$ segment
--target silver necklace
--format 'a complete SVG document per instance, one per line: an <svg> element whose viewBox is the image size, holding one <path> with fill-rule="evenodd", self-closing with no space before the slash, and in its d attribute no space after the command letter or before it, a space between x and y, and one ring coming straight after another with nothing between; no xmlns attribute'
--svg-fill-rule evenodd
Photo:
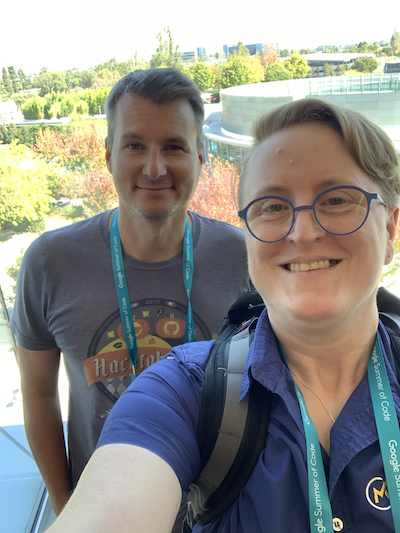
<svg viewBox="0 0 400 533"><path fill-rule="evenodd" d="M291 367L288 367L291 372L305 387L315 394L320 401L322 405L326 411L333 423L334 425L335 421L335 420L327 408L325 404L317 392L305 383L302 380L297 374Z"/></svg>

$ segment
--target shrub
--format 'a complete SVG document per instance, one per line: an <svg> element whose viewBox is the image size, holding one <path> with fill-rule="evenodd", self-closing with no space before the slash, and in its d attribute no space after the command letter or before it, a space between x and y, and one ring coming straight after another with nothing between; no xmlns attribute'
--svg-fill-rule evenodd
<svg viewBox="0 0 400 533"><path fill-rule="evenodd" d="M47 182L47 175L49 171L44 161L34 158L32 152L24 146L20 146L14 140L10 145L0 151L0 228L6 225L15 226L22 223L29 224L43 220L49 208L50 197Z"/></svg>
<svg viewBox="0 0 400 533"><path fill-rule="evenodd" d="M194 195L189 204L189 209L204 215L224 221L236 226L240 227L241 223L237 214L237 205L236 201L238 186L238 173L235 166L218 158L216 158L203 165L198 186Z"/></svg>
<svg viewBox="0 0 400 533"><path fill-rule="evenodd" d="M23 106L22 111L23 115L26 120L38 120L44 118L44 102L43 98L36 96L31 99Z"/></svg>

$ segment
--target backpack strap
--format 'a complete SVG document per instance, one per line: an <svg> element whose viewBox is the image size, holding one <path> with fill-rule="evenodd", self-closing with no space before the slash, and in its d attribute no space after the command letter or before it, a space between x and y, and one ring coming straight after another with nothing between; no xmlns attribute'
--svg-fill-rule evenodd
<svg viewBox="0 0 400 533"><path fill-rule="evenodd" d="M255 380L251 382L249 393L240 403L239 400L245 363L249 347L253 339L257 318L254 317L241 326L229 325L223 332L212 348L205 370L205 390L197 435L202 459L202 470L196 482L190 485L188 521L192 527L196 521L204 526L223 513L231 506L250 477L265 443L270 416L271 394Z"/></svg>

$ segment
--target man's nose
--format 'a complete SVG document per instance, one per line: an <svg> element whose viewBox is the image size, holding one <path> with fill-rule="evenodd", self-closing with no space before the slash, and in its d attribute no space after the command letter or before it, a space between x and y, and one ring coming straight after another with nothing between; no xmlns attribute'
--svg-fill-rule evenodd
<svg viewBox="0 0 400 533"><path fill-rule="evenodd" d="M166 167L162 153L157 150L149 150L147 154L146 153L146 158L144 164L143 171L145 175L152 179L157 179L163 176L165 176L166 172Z"/></svg>
<svg viewBox="0 0 400 533"><path fill-rule="evenodd" d="M325 236L326 234L325 230L320 226L315 217L312 208L313 207L305 206L295 211L295 218L293 226L290 232L287 236L288 239L302 247L305 247L311 244L312 242Z"/></svg>

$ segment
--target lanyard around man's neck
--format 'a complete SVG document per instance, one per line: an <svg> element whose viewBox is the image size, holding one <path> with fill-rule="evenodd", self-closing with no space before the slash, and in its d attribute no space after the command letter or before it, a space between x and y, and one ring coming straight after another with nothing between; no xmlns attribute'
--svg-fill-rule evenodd
<svg viewBox="0 0 400 533"><path fill-rule="evenodd" d="M374 347L368 362L368 379L383 463L390 500L395 532L400 533L400 489L397 485L400 481L400 451L398 452L400 445L400 430L392 394L379 340L377 335ZM301 391L295 382L295 388L299 403L306 439L309 503L310 533L318 533L322 531L328 533L333 533L333 522L329 494L317 431L308 413L305 401ZM284 363L288 367L282 347L279 343L280 352Z"/></svg>
<svg viewBox="0 0 400 533"><path fill-rule="evenodd" d="M123 256L118 227L118 208L113 216L110 229L110 238L112 266L121 320L123 328L126 343L132 366L134 368L137 361L137 344L126 277L123 262ZM183 245L183 257L182 262L183 278L185 289L188 299L188 307L184 342L194 342L194 330L193 315L190 301L193 276L193 245L192 234L188 220L186 218L185 225L185 231ZM137 374L133 373L132 381L136 378Z"/></svg>

